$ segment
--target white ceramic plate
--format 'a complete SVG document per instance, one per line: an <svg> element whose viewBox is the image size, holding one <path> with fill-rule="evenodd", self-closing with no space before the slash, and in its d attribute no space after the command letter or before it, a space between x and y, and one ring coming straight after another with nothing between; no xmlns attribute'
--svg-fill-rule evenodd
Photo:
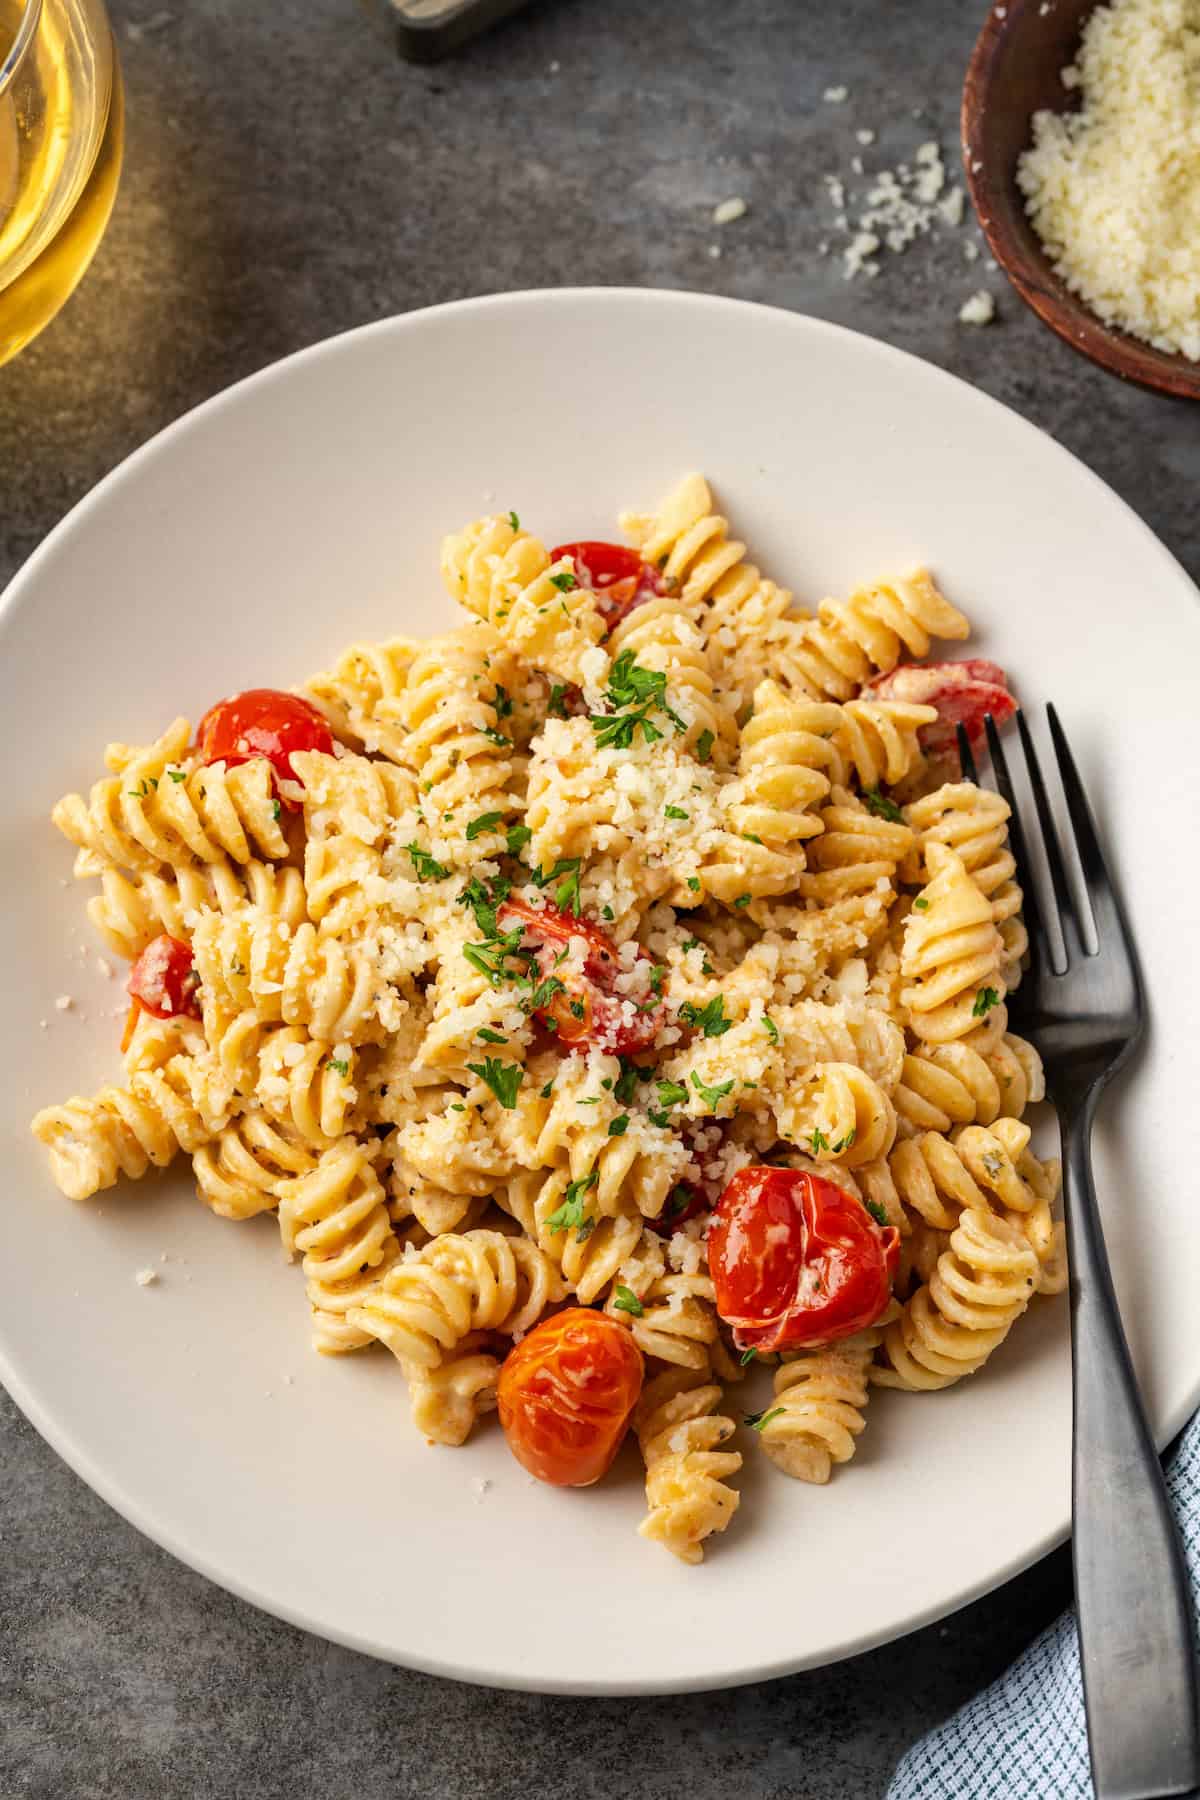
<svg viewBox="0 0 1200 1800"><path fill-rule="evenodd" d="M1027 702L1057 700L1124 878L1153 1006L1153 1036L1140 1065L1107 1104L1096 1149L1111 1252L1137 1363L1160 1439L1180 1424L1200 1393L1200 1342L1194 1321L1200 1111L1193 1092L1200 975L1195 946L1198 598L1178 567L1120 500L1046 436L958 381L878 343L787 313L678 294L599 291L516 295L417 313L319 345L213 400L132 457L56 530L11 587L0 625L0 748L8 776L0 827L2 1112L8 1178L0 1211L0 1372L21 1406L72 1467L143 1531L225 1587L328 1638L441 1674L511 1686L590 1693L681 1689L739 1682L835 1659L915 1627L1010 1576L1061 1538L1068 1524L1069 1371L1065 1301L1036 1308L985 1374L942 1396L877 1395L856 1460L824 1490L787 1482L750 1453L740 1514L702 1568L685 1568L635 1535L642 1485L632 1450L601 1488L567 1494L533 1484L491 1428L460 1452L427 1448L410 1430L402 1381L385 1355L330 1361L311 1354L298 1274L283 1265L273 1223L222 1224L193 1201L184 1171L75 1206L55 1193L26 1123L35 1106L94 1088L116 1070L123 991L99 972L69 849L46 822L54 798L95 778L106 740L145 741L169 719L244 686L294 683L355 637L437 629L449 616L436 576L439 535L489 508L513 508L550 541L611 534L619 507L652 505L685 469L703 467L763 567L810 599L926 557L979 627L978 648L1009 665ZM134 1284L144 1264L160 1269L156 1286Z"/></svg>

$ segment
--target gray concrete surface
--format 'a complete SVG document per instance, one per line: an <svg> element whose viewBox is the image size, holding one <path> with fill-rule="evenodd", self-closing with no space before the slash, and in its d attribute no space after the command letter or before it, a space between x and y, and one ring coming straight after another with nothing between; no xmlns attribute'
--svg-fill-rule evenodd
<svg viewBox="0 0 1200 1800"><path fill-rule="evenodd" d="M1200 413L1117 384L1047 335L983 263L964 260L969 226L921 241L873 280L848 283L820 243L839 240L822 175L898 161L930 136L954 159L959 84L982 6L934 0L845 0L833 8L795 0L543 0L446 66L418 70L395 59L381 14L364 1L114 0L130 105L126 172L111 230L83 287L43 338L0 375L0 585L95 480L185 409L279 356L356 323L462 295L571 282L640 283L717 291L805 310L880 336L955 370L1041 424L1105 477L1200 575ZM830 1670L725 1694L632 1702L588 1702L481 1692L389 1668L306 1637L214 1589L140 1538L69 1473L0 1395L0 1795L64 1800L274 1799L517 1800L624 1793L638 1800L809 1800L880 1795L901 1749L998 1671L1068 1599L1069 1571L1064 1552L938 1627ZM984 331L959 325L957 307L980 284L996 294L999 320ZM746 218L718 231L710 209L731 194L749 201ZM860 151L854 129L875 129L879 142ZM820 97L838 83L850 90L841 107Z"/></svg>

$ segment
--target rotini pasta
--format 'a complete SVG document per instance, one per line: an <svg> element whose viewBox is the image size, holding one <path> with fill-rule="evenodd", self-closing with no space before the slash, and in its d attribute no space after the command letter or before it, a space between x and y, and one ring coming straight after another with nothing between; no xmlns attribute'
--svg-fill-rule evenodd
<svg viewBox="0 0 1200 1800"><path fill-rule="evenodd" d="M285 1250L301 1262L314 1348L329 1355L374 1349L383 1380L402 1373L419 1433L458 1446L492 1410L524 1467L567 1488L598 1480L630 1428L646 1464L645 1538L694 1564L734 1520L741 1457L725 1388L773 1384L771 1400L744 1418L775 1468L818 1485L854 1456L871 1386L940 1389L979 1369L1033 1299L1066 1285L1058 1164L1035 1153L1025 1112L1046 1093L1038 1051L1009 1028L1005 997L1018 982L1026 941L1004 800L949 773L947 712L902 696L954 693L960 714L969 680L897 665L968 627L924 570L803 609L753 565L700 476L687 477L654 513L625 517L633 548L588 540L552 552L511 513L478 520L442 543L442 576L468 622L427 640L360 641L303 686L235 695L146 745L109 745L102 778L53 809L81 876L98 882L86 909L106 949L132 962L122 1076L93 1096L46 1107L32 1121L61 1191L78 1201L188 1154L200 1200L231 1221L275 1212Z"/></svg>

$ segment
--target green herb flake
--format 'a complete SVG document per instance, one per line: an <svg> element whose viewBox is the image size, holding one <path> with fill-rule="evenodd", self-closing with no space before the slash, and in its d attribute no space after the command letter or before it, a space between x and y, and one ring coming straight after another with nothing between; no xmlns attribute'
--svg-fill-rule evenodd
<svg viewBox="0 0 1200 1800"><path fill-rule="evenodd" d="M468 824L465 835L468 842L472 842L486 833L492 832L500 823L503 817L502 812L494 811L479 815Z"/></svg>
<svg viewBox="0 0 1200 1800"><path fill-rule="evenodd" d="M687 1183L682 1182L677 1184L670 1194L665 1211L669 1218L675 1218L685 1212L695 1203L696 1195Z"/></svg>
<svg viewBox="0 0 1200 1800"><path fill-rule="evenodd" d="M732 1028L733 1021L724 1016L724 996L718 993L702 1008L698 1008L691 1002L685 1001L679 1008L679 1018L701 1032L706 1039L722 1036Z"/></svg>
<svg viewBox="0 0 1200 1800"><path fill-rule="evenodd" d="M750 904L752 896L748 893L744 893L733 900L734 908L741 909L746 907Z"/></svg>
<svg viewBox="0 0 1200 1800"><path fill-rule="evenodd" d="M615 914L611 906L606 904L602 909L602 916L605 920L610 922L615 919Z"/></svg>
<svg viewBox="0 0 1200 1800"><path fill-rule="evenodd" d="M742 1367L746 1367L757 1358L758 1352L756 1347L752 1346L743 1352L740 1358L740 1363Z"/></svg>
<svg viewBox="0 0 1200 1800"><path fill-rule="evenodd" d="M487 724L482 724L478 728L482 736L493 744L510 751L514 748L511 741L495 728Z"/></svg>
<svg viewBox="0 0 1200 1800"><path fill-rule="evenodd" d="M614 1289L613 1309L623 1311L636 1318L643 1317L645 1309L639 1298L628 1286L618 1283Z"/></svg>
<svg viewBox="0 0 1200 1800"><path fill-rule="evenodd" d="M345 1077L349 1075L349 1061L346 1059L340 1059L331 1057L327 1059L327 1066L332 1069L340 1076Z"/></svg>
<svg viewBox="0 0 1200 1800"><path fill-rule="evenodd" d="M482 1027L477 1030L476 1036L482 1041L491 1044L506 1044L508 1039L490 1028Z"/></svg>
<svg viewBox="0 0 1200 1800"><path fill-rule="evenodd" d="M585 1204L584 1195L599 1181L598 1171L592 1170L588 1175L568 1184L563 1203L546 1218L546 1226L552 1234L574 1228L578 1241L582 1241L594 1230L595 1220L586 1220L584 1210Z"/></svg>
<svg viewBox="0 0 1200 1800"><path fill-rule="evenodd" d="M415 875L419 882L444 879L449 875L450 871L414 840L404 846L411 859Z"/></svg>
<svg viewBox="0 0 1200 1800"><path fill-rule="evenodd" d="M470 907L479 928L488 940L497 936L497 911L511 890L511 884L503 878L496 878L489 889L478 877L472 877L458 895L456 903Z"/></svg>
<svg viewBox="0 0 1200 1800"><path fill-rule="evenodd" d="M506 842L508 853L513 857L519 856L520 851L529 843L532 835L530 828L522 824L517 824L509 827L506 833Z"/></svg>
<svg viewBox="0 0 1200 1800"><path fill-rule="evenodd" d="M520 530L520 520L515 510L510 510L507 515L507 519L511 530L515 533Z"/></svg>
<svg viewBox="0 0 1200 1800"><path fill-rule="evenodd" d="M565 719L568 716L564 702L567 687L563 684L556 683L552 685L547 707L547 712L549 716Z"/></svg>
<svg viewBox="0 0 1200 1800"><path fill-rule="evenodd" d="M875 787L865 792L863 797L868 810L873 815L895 824L904 824L902 811L891 799L884 795Z"/></svg>
<svg viewBox="0 0 1200 1800"><path fill-rule="evenodd" d="M660 1105L664 1109L679 1105L687 1104L688 1092L686 1085L668 1080L660 1079L655 1082Z"/></svg>
<svg viewBox="0 0 1200 1800"><path fill-rule="evenodd" d="M972 1009L972 1017L981 1018L1001 1003L1001 995L994 987L986 986L977 993Z"/></svg>
<svg viewBox="0 0 1200 1800"><path fill-rule="evenodd" d="M868 1198L863 1201L866 1210L880 1227L887 1227L889 1223L887 1212L883 1205L879 1202Z"/></svg>
<svg viewBox="0 0 1200 1800"><path fill-rule="evenodd" d="M518 1092L524 1077L524 1071L519 1065L505 1062L500 1059L488 1057L482 1064L467 1063L468 1070L479 1077L492 1091L503 1108L513 1110L516 1106Z"/></svg>
<svg viewBox="0 0 1200 1800"><path fill-rule="evenodd" d="M613 1119L609 1124L607 1135L611 1138L619 1137L625 1135L630 1121L629 1115L624 1114Z"/></svg>
<svg viewBox="0 0 1200 1800"><path fill-rule="evenodd" d="M713 732L706 728L698 737L695 748L697 760L702 764L707 764L710 759L715 740Z"/></svg>
<svg viewBox="0 0 1200 1800"><path fill-rule="evenodd" d="M813 1130L810 1140L811 1152L814 1157L818 1156L822 1151L828 1151L830 1147L829 1142L820 1128L818 1127Z"/></svg>
<svg viewBox="0 0 1200 1800"><path fill-rule="evenodd" d="M612 1091L615 1099L622 1104L627 1105L632 1103L636 1096L638 1084L649 1079L653 1072L651 1067L644 1068L629 1059L621 1058L621 1073L614 1084Z"/></svg>
<svg viewBox="0 0 1200 1800"><path fill-rule="evenodd" d="M734 1084L733 1078L718 1084L710 1085L703 1082L697 1072L693 1071L691 1077L692 1086L712 1112L716 1111L718 1103L731 1092Z"/></svg>
<svg viewBox="0 0 1200 1800"><path fill-rule="evenodd" d="M693 876L687 878L686 884L689 890L699 893L701 889L700 881L697 877Z"/></svg>
<svg viewBox="0 0 1200 1800"><path fill-rule="evenodd" d="M171 768L166 771L170 779L175 783L180 783L186 781L188 773L184 770Z"/></svg>
<svg viewBox="0 0 1200 1800"><path fill-rule="evenodd" d="M929 901L922 896L917 898L913 902L913 911L924 912L929 910Z"/></svg>
<svg viewBox="0 0 1200 1800"><path fill-rule="evenodd" d="M754 1414L744 1415L742 1423L761 1433L774 1418L784 1413L786 1409L782 1406L776 1406Z"/></svg>
<svg viewBox="0 0 1200 1800"><path fill-rule="evenodd" d="M763 1014L763 1025L769 1039L772 1044L778 1044L780 1036L777 1025L769 1015Z"/></svg>
<svg viewBox="0 0 1200 1800"><path fill-rule="evenodd" d="M549 576L550 583L558 590L563 593L571 591L579 585L574 572L564 570Z"/></svg>
<svg viewBox="0 0 1200 1800"><path fill-rule="evenodd" d="M546 1083L540 1091L540 1098L545 1099L550 1098L553 1090L553 1080Z"/></svg>

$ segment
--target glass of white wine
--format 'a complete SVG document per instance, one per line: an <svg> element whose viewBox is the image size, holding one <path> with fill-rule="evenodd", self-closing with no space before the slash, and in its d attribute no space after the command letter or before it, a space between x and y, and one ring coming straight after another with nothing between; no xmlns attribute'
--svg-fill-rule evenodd
<svg viewBox="0 0 1200 1800"><path fill-rule="evenodd" d="M84 273L107 225L118 183L123 145L123 94L115 46L102 0L0 0L0 365L15 355L56 314Z"/></svg>

